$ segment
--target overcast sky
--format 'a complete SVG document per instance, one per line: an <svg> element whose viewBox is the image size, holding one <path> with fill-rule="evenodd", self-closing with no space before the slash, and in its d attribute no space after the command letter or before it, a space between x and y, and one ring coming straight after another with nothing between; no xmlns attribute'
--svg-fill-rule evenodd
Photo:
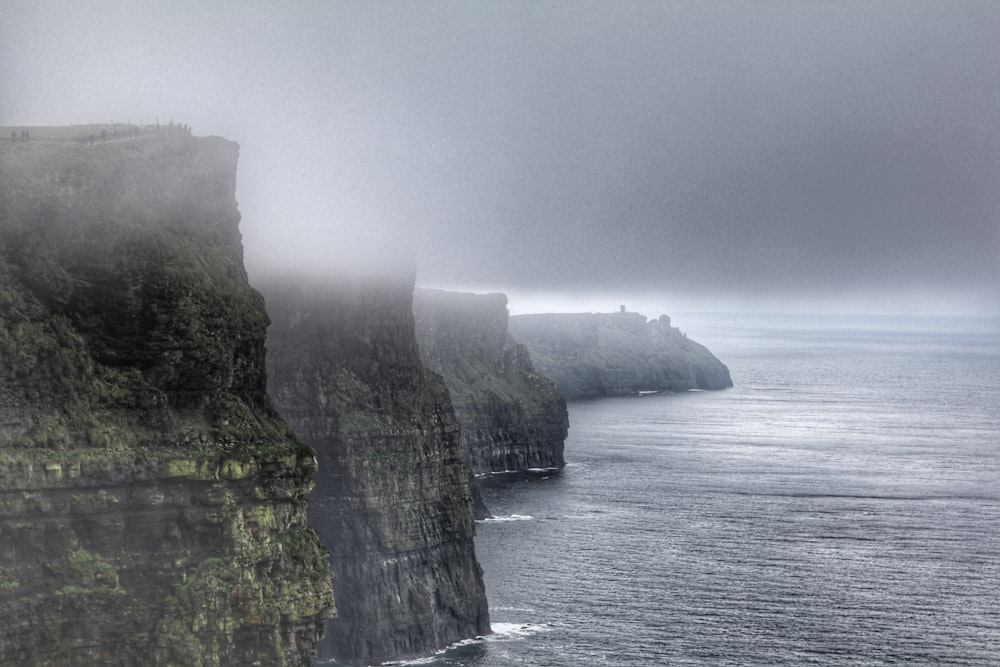
<svg viewBox="0 0 1000 667"><path fill-rule="evenodd" d="M320 267L363 261L390 262L380 251L391 244L417 253L418 282L430 286L509 292L513 311L621 303L662 303L665 311L704 308L1000 312L1000 2L935 1L541 2L184 2L3 0L0 27L0 125L170 121L189 123L196 135L219 134L242 144L238 190L248 268L253 279L273 266Z"/></svg>

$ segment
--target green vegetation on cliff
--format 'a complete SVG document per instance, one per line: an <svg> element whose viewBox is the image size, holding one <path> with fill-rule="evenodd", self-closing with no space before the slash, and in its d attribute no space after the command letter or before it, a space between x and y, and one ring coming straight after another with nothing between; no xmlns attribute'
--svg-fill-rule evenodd
<svg viewBox="0 0 1000 667"><path fill-rule="evenodd" d="M195 667L254 664L309 666L314 645L333 610L331 573L325 548L306 522L306 501L315 468L314 452L299 441L274 410L267 395L264 362L267 319L261 296L247 284L234 195L238 145L218 138L199 139L179 134L91 145L53 141L0 142L0 536L0 618L19 620L0 629L0 663L30 665L180 665Z"/></svg>
<svg viewBox="0 0 1000 667"><path fill-rule="evenodd" d="M176 137L87 146L35 141L29 144L0 144L0 400L1 461L131 460L138 456L237 456L242 458L279 456L301 447L271 409L262 386L263 340L267 321L261 296L246 283L234 196L237 145L223 140Z"/></svg>

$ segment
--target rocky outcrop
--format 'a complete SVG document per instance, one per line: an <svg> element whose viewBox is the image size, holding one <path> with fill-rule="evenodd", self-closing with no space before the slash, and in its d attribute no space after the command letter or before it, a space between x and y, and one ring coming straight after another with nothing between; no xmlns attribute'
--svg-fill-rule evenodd
<svg viewBox="0 0 1000 667"><path fill-rule="evenodd" d="M666 316L647 322L647 317L624 310L618 313L602 314L538 314L514 316L510 320L511 334L527 347L538 371L553 380L568 400L634 394L646 391L678 392L696 389L714 390L732 387L732 381L727 367L703 346L693 341L670 324L670 318Z"/></svg>
<svg viewBox="0 0 1000 667"><path fill-rule="evenodd" d="M445 379L461 429L463 446L471 469L475 474L536 469L558 469L564 465L563 448L569 425L565 401L552 382L534 369L527 349L508 334L507 297L503 294L477 294L419 289L414 292L414 309L418 342L424 363Z"/></svg>
<svg viewBox="0 0 1000 667"><path fill-rule="evenodd" d="M0 619L0 665L307 665L333 605L327 552L306 522L305 499L316 460L274 411L265 392L264 343L267 320L261 296L246 283L234 193L238 146L223 140L175 136L87 146L38 141L0 146Z"/></svg>
<svg viewBox="0 0 1000 667"><path fill-rule="evenodd" d="M488 612L481 572L473 549L474 528L469 479L462 455L458 428L444 382L421 364L414 335L411 276L357 284L340 278L312 286L273 283L263 288L271 317L268 363L271 393L282 414L305 441L316 448L319 459L317 486L310 499L310 520L330 546L339 616L331 620L319 654L349 663L370 663L430 653L458 640L489 632Z"/></svg>

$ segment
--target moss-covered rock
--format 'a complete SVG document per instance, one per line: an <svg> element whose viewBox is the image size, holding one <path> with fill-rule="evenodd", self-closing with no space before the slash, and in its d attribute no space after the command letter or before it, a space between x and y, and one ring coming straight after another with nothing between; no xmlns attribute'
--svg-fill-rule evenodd
<svg viewBox="0 0 1000 667"><path fill-rule="evenodd" d="M252 455L266 449L273 453L298 446L268 405L263 385L263 343L267 320L260 295L248 285L243 265L234 192L237 145L223 140L179 137L90 146L41 142L0 146L0 371L6 407L4 458L22 461L46 451L73 451L72 458L127 461L143 449L182 450L209 442Z"/></svg>
<svg viewBox="0 0 1000 667"><path fill-rule="evenodd" d="M179 134L95 145L39 141L0 145L0 583L0 617L20 620L0 628L0 663L31 665L307 665L326 620L333 612L331 572L318 536L306 526L305 494L311 487L315 453L297 439L272 407L265 388L264 343L267 320L262 298L246 281L234 194L238 145L218 138L197 139Z"/></svg>

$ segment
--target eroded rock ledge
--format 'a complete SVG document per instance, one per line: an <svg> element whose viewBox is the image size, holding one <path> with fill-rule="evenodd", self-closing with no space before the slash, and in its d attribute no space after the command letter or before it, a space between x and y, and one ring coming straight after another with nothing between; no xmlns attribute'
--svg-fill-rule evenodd
<svg viewBox="0 0 1000 667"><path fill-rule="evenodd" d="M317 486L310 498L310 520L331 547L339 616L331 620L319 654L356 664L425 655L457 641L489 632L488 611L480 567L475 557L473 511L468 472L463 460L459 431L444 382L422 365L416 345L412 307L413 275L402 278L353 283L342 278L311 285L273 281L263 286L271 319L268 361L271 394L284 417L302 438L317 449L319 460Z"/></svg>

